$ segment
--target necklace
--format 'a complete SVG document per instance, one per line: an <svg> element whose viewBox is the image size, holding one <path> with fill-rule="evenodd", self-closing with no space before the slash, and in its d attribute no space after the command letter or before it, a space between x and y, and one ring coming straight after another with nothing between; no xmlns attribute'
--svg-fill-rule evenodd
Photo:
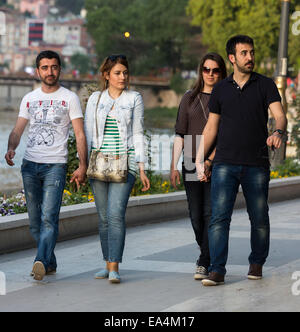
<svg viewBox="0 0 300 332"><path fill-rule="evenodd" d="M206 115L204 106L202 102L199 94L198 93L198 98L200 102L202 108L203 114L207 122L208 118L207 115Z"/></svg>

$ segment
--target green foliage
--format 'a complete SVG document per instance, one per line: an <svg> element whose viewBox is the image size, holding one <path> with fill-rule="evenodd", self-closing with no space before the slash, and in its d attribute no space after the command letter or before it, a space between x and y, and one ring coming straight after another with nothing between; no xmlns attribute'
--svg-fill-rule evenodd
<svg viewBox="0 0 300 332"><path fill-rule="evenodd" d="M295 144L297 148L296 152L297 154L297 158L300 159L300 93L298 93L295 103L295 112L293 113L293 117L294 125L293 125L291 134L292 144Z"/></svg>
<svg viewBox="0 0 300 332"><path fill-rule="evenodd" d="M255 40L257 71L272 74L273 69L259 66L264 63L276 63L277 56L280 26L281 2L277 0L235 0L231 1L223 0L213 0L209 1L203 0L190 0L187 9L187 13L192 16L191 24L201 27L203 34L203 43L208 46L210 51L215 51L227 58L225 47L227 40L234 35L239 34L244 34L249 35ZM297 0L291 0L291 14L295 9Z"/></svg>
<svg viewBox="0 0 300 332"><path fill-rule="evenodd" d="M271 172L271 178L275 179L278 178L284 178L289 177L296 176L300 175L300 166L299 161L291 158L288 158L284 160L283 163L275 167Z"/></svg>
<svg viewBox="0 0 300 332"><path fill-rule="evenodd" d="M75 15L79 15L81 10L84 6L84 4L85 0L74 0L70 1L62 0L56 0L55 2L55 6L59 8L62 12L64 14L68 12L71 12L75 14Z"/></svg>
<svg viewBox="0 0 300 332"><path fill-rule="evenodd" d="M290 33L289 36L288 54L289 58L289 63L293 66L293 70L291 73L292 76L296 76L298 72L299 69L300 71L300 35L295 35L292 33ZM299 24L297 22L299 21L300 17L298 16L296 20L290 20L290 32L292 32L292 29L293 25L297 23L297 30L299 30L300 28ZM300 4L296 6L295 5L294 11L300 11Z"/></svg>
<svg viewBox="0 0 300 332"><path fill-rule="evenodd" d="M183 94L186 90L186 80L183 79L180 72L178 72L172 76L170 84L170 88L176 92L178 94Z"/></svg>
<svg viewBox="0 0 300 332"><path fill-rule="evenodd" d="M182 68L191 62L190 57L186 56L188 49L188 42L191 37L191 29L189 21L185 15L185 10L188 0L153 0L149 1L137 0L86 0L85 7L87 10L87 26L88 30L95 40L97 53L100 60L110 54L117 53L126 53L130 61L132 72L142 74L146 73L157 68L169 66L175 71ZM130 38L124 38L124 32L130 32Z"/></svg>
<svg viewBox="0 0 300 332"><path fill-rule="evenodd" d="M91 62L90 61L90 57L86 55L80 53L76 53L72 55L70 61L73 69L79 70L79 73L83 75L87 74L92 68Z"/></svg>
<svg viewBox="0 0 300 332"><path fill-rule="evenodd" d="M157 107L153 108L145 109L145 124L146 128L158 128L169 129L173 129L176 121L177 111L179 110L175 107L173 108L163 107Z"/></svg>

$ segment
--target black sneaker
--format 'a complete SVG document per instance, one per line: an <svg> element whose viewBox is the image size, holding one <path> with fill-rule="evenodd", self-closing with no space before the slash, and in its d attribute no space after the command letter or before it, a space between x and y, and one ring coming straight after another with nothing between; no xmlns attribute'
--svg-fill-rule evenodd
<svg viewBox="0 0 300 332"><path fill-rule="evenodd" d="M219 285L224 284L224 275L220 274L216 272L210 272L208 278L206 278L202 280L202 284L205 286L215 286Z"/></svg>

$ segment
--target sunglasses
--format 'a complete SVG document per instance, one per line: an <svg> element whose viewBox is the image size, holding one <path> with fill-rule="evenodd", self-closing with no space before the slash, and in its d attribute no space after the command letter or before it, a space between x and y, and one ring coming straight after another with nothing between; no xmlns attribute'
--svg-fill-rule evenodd
<svg viewBox="0 0 300 332"><path fill-rule="evenodd" d="M119 55L114 55L108 56L108 58L106 59L113 61L115 61L120 58L120 59L127 60L126 56L122 54L117 54Z"/></svg>
<svg viewBox="0 0 300 332"><path fill-rule="evenodd" d="M203 72L207 74L210 74L212 71L212 74L220 74L221 72L220 68L215 68L203 67Z"/></svg>

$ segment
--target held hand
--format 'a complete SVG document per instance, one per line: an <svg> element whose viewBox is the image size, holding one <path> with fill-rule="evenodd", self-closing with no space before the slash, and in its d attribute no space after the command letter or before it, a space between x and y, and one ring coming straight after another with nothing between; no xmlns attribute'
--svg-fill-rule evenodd
<svg viewBox="0 0 300 332"><path fill-rule="evenodd" d="M207 160L204 163L204 174L206 178L206 181L204 182L208 182L210 179L212 172L212 165L211 161Z"/></svg>
<svg viewBox="0 0 300 332"><path fill-rule="evenodd" d="M150 182L144 171L140 171L140 178L143 185L143 188L141 190L144 192L149 190L150 188Z"/></svg>
<svg viewBox="0 0 300 332"><path fill-rule="evenodd" d="M195 165L196 165L197 177L201 182L206 182L208 181L207 177L205 173L205 167L204 162L196 162Z"/></svg>
<svg viewBox="0 0 300 332"><path fill-rule="evenodd" d="M14 158L16 153L15 152L14 150L8 150L6 154L5 153L5 158L7 163L9 166L13 166L15 165L13 161L13 157Z"/></svg>
<svg viewBox="0 0 300 332"><path fill-rule="evenodd" d="M180 182L180 174L178 170L171 169L170 178L171 185L176 189L177 189L177 183L178 185L182 184Z"/></svg>
<svg viewBox="0 0 300 332"><path fill-rule="evenodd" d="M80 185L85 185L86 173L86 167L80 167L76 170L75 170L70 181L70 183L76 182L77 190L81 189L80 188Z"/></svg>
<svg viewBox="0 0 300 332"><path fill-rule="evenodd" d="M282 143L282 135L274 133L272 135L268 137L266 142L268 146L272 148L273 146L276 149L280 148L280 147Z"/></svg>

